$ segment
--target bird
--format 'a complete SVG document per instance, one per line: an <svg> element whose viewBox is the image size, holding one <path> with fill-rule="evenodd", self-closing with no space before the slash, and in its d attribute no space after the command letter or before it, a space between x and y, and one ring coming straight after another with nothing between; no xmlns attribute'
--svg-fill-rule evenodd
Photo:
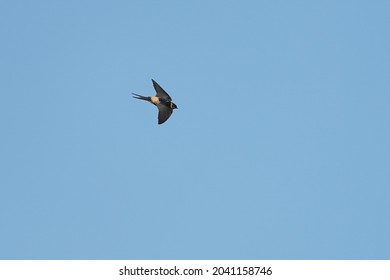
<svg viewBox="0 0 390 280"><path fill-rule="evenodd" d="M156 92L156 96L148 96L148 97L133 93L133 97L139 99L147 101L157 106L159 112L158 113L158 125L162 124L168 120L172 113L174 109L178 109L177 105L176 104L172 102L172 98L169 95L156 81L152 79L152 81L154 88Z"/></svg>

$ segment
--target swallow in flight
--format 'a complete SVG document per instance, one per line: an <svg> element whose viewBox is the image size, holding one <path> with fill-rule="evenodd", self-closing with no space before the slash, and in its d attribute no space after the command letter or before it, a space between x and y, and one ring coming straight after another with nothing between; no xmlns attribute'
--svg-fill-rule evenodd
<svg viewBox="0 0 390 280"><path fill-rule="evenodd" d="M133 93L133 97L139 99L143 100L148 101L157 106L159 112L158 115L158 124L161 124L165 122L171 115L173 111L173 109L177 109L178 107L173 103L171 98L168 94L157 82L152 79L153 85L156 92L156 96L148 97L147 97Z"/></svg>

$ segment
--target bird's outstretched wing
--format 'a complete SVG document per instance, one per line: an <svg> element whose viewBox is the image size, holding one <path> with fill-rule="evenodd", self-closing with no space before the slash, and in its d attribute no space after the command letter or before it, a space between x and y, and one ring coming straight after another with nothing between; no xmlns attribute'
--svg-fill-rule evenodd
<svg viewBox="0 0 390 280"><path fill-rule="evenodd" d="M157 105L159 111L158 116L158 124L161 124L165 122L171 115L173 111L171 108L164 104L160 104L162 103L158 104Z"/></svg>
<svg viewBox="0 0 390 280"><path fill-rule="evenodd" d="M157 94L155 95L158 97L164 100L165 101L170 101L172 100L168 93L155 81L152 78L153 85Z"/></svg>

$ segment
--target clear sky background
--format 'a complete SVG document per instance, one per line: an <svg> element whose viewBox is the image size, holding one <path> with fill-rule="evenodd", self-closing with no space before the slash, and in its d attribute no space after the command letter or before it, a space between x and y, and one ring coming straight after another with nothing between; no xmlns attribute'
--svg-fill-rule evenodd
<svg viewBox="0 0 390 280"><path fill-rule="evenodd" d="M0 259L390 259L390 2L384 1L31 1L0 1L0 130ZM157 126L157 110L153 105L132 98L130 92L153 96L152 77L171 95L178 108L166 123Z"/></svg>

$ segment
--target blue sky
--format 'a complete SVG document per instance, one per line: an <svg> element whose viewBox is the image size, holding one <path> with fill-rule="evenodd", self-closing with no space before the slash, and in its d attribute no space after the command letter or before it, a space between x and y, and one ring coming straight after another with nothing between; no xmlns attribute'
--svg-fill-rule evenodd
<svg viewBox="0 0 390 280"><path fill-rule="evenodd" d="M390 22L388 1L217 1L1 1L0 6L1 59L0 146L0 259L390 259L390 253L390 109ZM131 98L131 92L154 96L151 78L155 79L172 97L179 108L165 124L157 126L157 110L153 105Z"/></svg>

